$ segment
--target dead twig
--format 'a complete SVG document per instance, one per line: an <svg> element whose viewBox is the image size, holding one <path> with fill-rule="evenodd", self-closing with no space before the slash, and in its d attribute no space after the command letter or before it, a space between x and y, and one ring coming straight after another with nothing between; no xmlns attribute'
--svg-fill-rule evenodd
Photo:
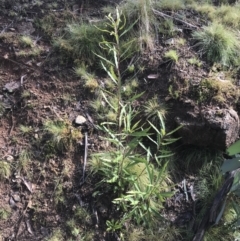
<svg viewBox="0 0 240 241"><path fill-rule="evenodd" d="M16 230L15 240L18 240L18 238L20 227L24 217L25 217L26 212L31 202L32 196L31 194L30 194L28 202L24 210L23 211L21 216L18 221L18 226Z"/></svg>
<svg viewBox="0 0 240 241"><path fill-rule="evenodd" d="M15 125L13 118L13 111L11 111L11 123L12 121L11 125L12 124L8 135L10 138Z"/></svg>
<svg viewBox="0 0 240 241"><path fill-rule="evenodd" d="M3 29L1 32L1 34L5 32L8 28L12 26L14 21L10 21L12 22L5 27Z"/></svg>
<svg viewBox="0 0 240 241"><path fill-rule="evenodd" d="M62 117L57 113L54 107L55 106L51 106L51 108L49 105L50 110L57 116L59 120L64 121Z"/></svg>
<svg viewBox="0 0 240 241"><path fill-rule="evenodd" d="M85 134L85 144L84 155L84 159L83 172L82 183L84 183L85 179L85 172L87 160L88 148L88 135L86 131Z"/></svg>
<svg viewBox="0 0 240 241"><path fill-rule="evenodd" d="M23 79L28 75L24 74L26 75L21 76L20 85L22 88L23 84Z"/></svg>

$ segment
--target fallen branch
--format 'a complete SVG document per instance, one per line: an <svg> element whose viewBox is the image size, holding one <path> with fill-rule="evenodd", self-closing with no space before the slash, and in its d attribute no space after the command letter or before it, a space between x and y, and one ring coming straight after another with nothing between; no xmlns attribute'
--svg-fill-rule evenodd
<svg viewBox="0 0 240 241"><path fill-rule="evenodd" d="M191 24L176 17L171 16L164 13L156 10L154 9L152 9L154 14L158 15L164 18L170 18L182 23L192 28L196 29L200 28L198 26Z"/></svg>

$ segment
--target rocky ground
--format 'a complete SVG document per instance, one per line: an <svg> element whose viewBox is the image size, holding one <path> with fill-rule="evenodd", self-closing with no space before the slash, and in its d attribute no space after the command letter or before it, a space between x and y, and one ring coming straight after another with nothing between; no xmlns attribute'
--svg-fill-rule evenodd
<svg viewBox="0 0 240 241"><path fill-rule="evenodd" d="M72 149L67 152L55 153L48 141L49 137L43 126L47 120L62 119L67 120L73 131L88 132L88 141L89 151L93 152L102 148L95 126L97 123L96 116L87 106L90 96L86 92L73 72L73 65L64 63L52 46L48 33L53 31L39 26L39 21L48 18L55 23L50 27L55 28L54 34L59 37L67 19L73 21L83 14L93 17L100 15L99 5L103 6L109 1L102 1L94 4L82 1L71 2L61 1L37 1L33 2L25 1L3 1L0 5L0 102L0 156L2 179L0 183L0 237L4 240L70 240L70 236L62 238L58 231L62 229L68 233L74 232L70 224L66 225L73 216L78 216L81 224L79 230L74 231L85 233L85 239L78 240L118 240L114 236L105 232L105 221L112 216L109 200L94 200L93 196L95 183L99 180L92 180L87 176L83 183L84 141L75 143ZM181 38L189 39L191 29L199 28L201 24L194 17L189 21L184 23L177 21L179 34L175 37L166 39L159 39L160 44L149 61L149 53L141 57L141 61L146 69L139 77L140 87L146 91L141 102L157 94L169 107L169 128L174 127L178 124L186 124L182 131L183 141L176 144L176 148L184 143L206 145L223 149L238 137L238 115L230 106L237 110L238 87L225 80L227 73L219 72L216 66L210 66L203 62L199 65L195 64L190 64L187 60L197 57L190 40L186 42L176 42ZM195 198L193 190L195 176L185 175L181 172L175 176L177 184L175 196L167 201L165 215L174 223L179 226L189 223L195 215ZM226 89L221 93L223 100L220 104L214 98L218 93L218 89L213 89L212 93L205 93L206 87L200 84L202 79L213 75L213 79L219 78L222 83L221 89ZM174 46L179 52L179 60L177 64L168 63L160 56ZM34 48L23 45L19 39L21 35L32 35ZM78 125L74 122L77 116L85 117L84 123ZM10 164L11 173L4 173L4 163ZM77 213L78 207L84 207L88 212ZM201 131L207 127L208 131L203 136ZM213 129L218 131L209 139ZM237 73L233 78L237 84L238 80ZM205 95L199 96L199 87ZM227 122L231 127L223 127ZM184 189L187 185L187 195ZM185 12L190 16L192 12Z"/></svg>

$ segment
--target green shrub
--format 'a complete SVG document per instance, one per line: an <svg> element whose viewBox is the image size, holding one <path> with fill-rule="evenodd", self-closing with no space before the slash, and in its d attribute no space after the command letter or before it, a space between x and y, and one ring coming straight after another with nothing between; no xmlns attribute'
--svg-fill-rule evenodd
<svg viewBox="0 0 240 241"><path fill-rule="evenodd" d="M198 50L200 55L205 57L211 64L215 63L219 63L223 65L230 65L235 63L237 59L238 47L238 41L233 32L228 30L221 25L213 22L210 26L204 27L202 31L195 31L192 36L196 42L195 46Z"/></svg>

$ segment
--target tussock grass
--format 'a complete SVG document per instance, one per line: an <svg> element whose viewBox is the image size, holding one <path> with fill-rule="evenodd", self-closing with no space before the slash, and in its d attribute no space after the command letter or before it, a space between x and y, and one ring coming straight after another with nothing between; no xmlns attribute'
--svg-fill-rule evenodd
<svg viewBox="0 0 240 241"><path fill-rule="evenodd" d="M156 122L159 118L159 116L163 119L165 119L168 112L168 109L165 104L159 102L159 101L156 95L152 99L148 100L146 104L144 106L144 114L147 118L148 119L152 121L152 122Z"/></svg>
<svg viewBox="0 0 240 241"><path fill-rule="evenodd" d="M213 161L213 160L220 165L223 159L220 151L213 150L208 148L204 148L193 146L187 146L183 148L182 148L180 152L179 151L180 159L185 161L184 162L182 165L184 165L185 170L190 172L194 172L197 170L201 169L203 165L207 164L209 162Z"/></svg>
<svg viewBox="0 0 240 241"><path fill-rule="evenodd" d="M27 134L32 132L33 130L34 129L30 126L20 125L19 128L22 133L23 134Z"/></svg>
<svg viewBox="0 0 240 241"><path fill-rule="evenodd" d="M223 224L222 222L222 225L217 225L213 227L212 227L208 230L206 232L204 236L204 241L211 241L216 240L220 241L233 240L237 240L239 239L235 239L233 231L231 228L231 226L227 224Z"/></svg>
<svg viewBox="0 0 240 241"><path fill-rule="evenodd" d="M11 209L9 208L0 208L0 220L7 220L11 214Z"/></svg>
<svg viewBox="0 0 240 241"><path fill-rule="evenodd" d="M216 18L224 24L228 26L234 27L235 28L239 28L240 26L240 5L233 5L235 6L227 5L221 5L218 9L217 7L215 14L214 14Z"/></svg>
<svg viewBox="0 0 240 241"><path fill-rule="evenodd" d="M9 178L11 174L11 167L10 163L9 163L5 161L0 160L0 180L4 180L5 178Z"/></svg>
<svg viewBox="0 0 240 241"><path fill-rule="evenodd" d="M194 66L201 67L202 66L202 62L197 58L191 58L188 60L188 64L189 63L192 65L196 65Z"/></svg>
<svg viewBox="0 0 240 241"><path fill-rule="evenodd" d="M20 37L20 43L25 47L33 47L34 43L33 45L33 41L31 37L29 36L24 36L26 35Z"/></svg>
<svg viewBox="0 0 240 241"><path fill-rule="evenodd" d="M88 72L87 71L85 66L83 65L81 66L80 66L74 69L75 74L80 77L81 77L81 78L84 82L84 86L92 92L94 92L99 86L98 82L95 75Z"/></svg>
<svg viewBox="0 0 240 241"><path fill-rule="evenodd" d="M196 11L204 15L207 15L211 20L214 15L216 9L215 8L212 4L207 3L199 4L195 3L191 5Z"/></svg>
<svg viewBox="0 0 240 241"><path fill-rule="evenodd" d="M159 28L159 32L164 35L171 37L175 35L176 33L176 28L172 19L167 19L165 20L161 22L160 21Z"/></svg>
<svg viewBox="0 0 240 241"><path fill-rule="evenodd" d="M45 241L64 241L64 238L63 233L60 228L54 230L53 231L49 238L45 239Z"/></svg>
<svg viewBox="0 0 240 241"><path fill-rule="evenodd" d="M158 0L160 1L156 1L155 6L157 8L159 8L163 10L171 10L175 11L177 10L184 9L185 7L184 0Z"/></svg>
<svg viewBox="0 0 240 241"><path fill-rule="evenodd" d="M99 54L101 53L101 49L99 46L99 42L101 41L103 33L97 28L93 25L86 23L75 23L67 25L66 30L66 36L59 38L54 41L54 46L58 49L67 57L70 59L77 59L81 62L86 63L92 66L97 60L96 53Z"/></svg>
<svg viewBox="0 0 240 241"><path fill-rule="evenodd" d="M122 11L124 16L126 16L127 21L126 26L130 26L137 20L139 39L140 50L143 51L147 49L151 51L155 48L154 41L154 30L153 26L155 26L156 20L155 16L152 12L152 1L150 0L141 0L137 1L133 0L129 0L120 6L120 10Z"/></svg>
<svg viewBox="0 0 240 241"><path fill-rule="evenodd" d="M212 4L207 3L199 4L195 3L191 5L196 11L207 16L210 20L214 22L215 21L226 26L232 27L235 28L239 28L240 26L240 4L230 5L226 3L218 7L213 6Z"/></svg>
<svg viewBox="0 0 240 241"><path fill-rule="evenodd" d="M192 35L196 42L195 47L200 55L205 57L211 63L218 63L229 66L229 65L234 64L237 60L237 54L239 42L235 36L234 33L227 29L221 24L214 23L209 26L204 27L202 31L195 31Z"/></svg>
<svg viewBox="0 0 240 241"><path fill-rule="evenodd" d="M63 121L57 120L59 121L46 121L44 124L44 128L47 132L51 134L51 142L54 147L61 151L66 150L72 147L73 143L77 141L82 139L82 135L80 131L71 127L71 124L67 121Z"/></svg>
<svg viewBox="0 0 240 241"><path fill-rule="evenodd" d="M170 50L166 52L164 56L166 59L166 60L171 62L172 63L176 63L178 62L178 58L179 58L178 54L176 50Z"/></svg>
<svg viewBox="0 0 240 241"><path fill-rule="evenodd" d="M203 200L203 203L208 203L211 199L210 197L214 198L215 193L217 192L221 185L223 180L223 176L220 170L220 166L219 163L215 163L214 164L215 160L212 160L202 166L199 172L199 179L197 183L196 184L196 189L198 193L197 197L202 200Z"/></svg>
<svg viewBox="0 0 240 241"><path fill-rule="evenodd" d="M21 170L27 171L27 166L28 168L30 161L31 163L31 157L32 155L30 151L26 150L22 150L19 155L19 160L17 166L18 169Z"/></svg>

